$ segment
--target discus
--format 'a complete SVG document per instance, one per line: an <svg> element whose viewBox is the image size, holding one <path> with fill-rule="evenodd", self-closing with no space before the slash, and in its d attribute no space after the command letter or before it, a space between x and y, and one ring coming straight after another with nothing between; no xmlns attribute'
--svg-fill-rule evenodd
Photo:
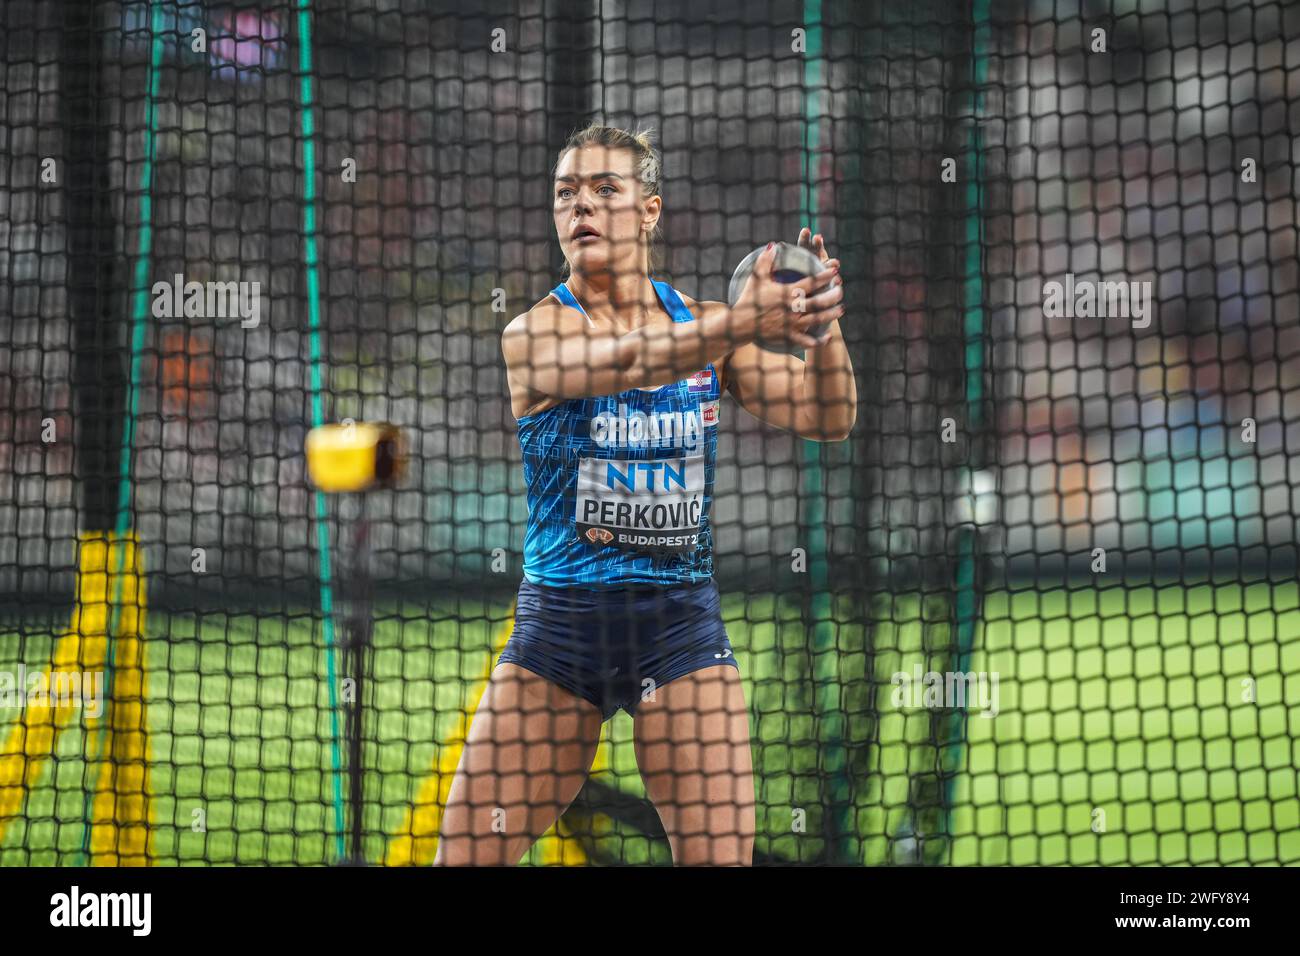
<svg viewBox="0 0 1300 956"><path fill-rule="evenodd" d="M788 284L827 271L825 264L810 250L796 244L777 242L772 275L776 281ZM728 300L731 307L735 306L756 263L768 246L764 245L752 251L739 263L730 281ZM801 346L782 341L767 341L759 339L755 343L765 350L786 354L795 354L804 350ZM829 322L808 329L807 334L818 339L825 333ZM813 293L819 293L828 287L824 286Z"/></svg>

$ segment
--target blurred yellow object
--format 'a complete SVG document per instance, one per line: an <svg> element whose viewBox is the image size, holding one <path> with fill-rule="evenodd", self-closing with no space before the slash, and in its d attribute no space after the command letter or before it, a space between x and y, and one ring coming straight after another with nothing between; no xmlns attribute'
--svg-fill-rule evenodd
<svg viewBox="0 0 1300 956"><path fill-rule="evenodd" d="M365 423L346 420L342 423L324 425L311 429L306 438L305 449L310 478L317 488L326 492L353 492L393 486L404 475L406 463L406 447L400 428L388 422Z"/></svg>

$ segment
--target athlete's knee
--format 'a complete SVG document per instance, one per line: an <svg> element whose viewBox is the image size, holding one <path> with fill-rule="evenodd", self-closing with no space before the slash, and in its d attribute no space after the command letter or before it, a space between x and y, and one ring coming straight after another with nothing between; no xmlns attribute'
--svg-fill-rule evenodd
<svg viewBox="0 0 1300 956"><path fill-rule="evenodd" d="M516 808L486 807L467 813L457 813L444 819L434 866L509 866L518 863L532 842L528 834L527 809L522 806Z"/></svg>
<svg viewBox="0 0 1300 956"><path fill-rule="evenodd" d="M670 838L674 866L752 866L753 860L754 832L740 827L729 832L713 833L676 834Z"/></svg>

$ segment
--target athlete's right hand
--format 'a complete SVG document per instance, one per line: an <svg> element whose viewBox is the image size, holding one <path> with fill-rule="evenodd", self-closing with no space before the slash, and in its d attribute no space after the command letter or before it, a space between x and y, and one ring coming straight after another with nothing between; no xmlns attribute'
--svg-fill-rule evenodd
<svg viewBox="0 0 1300 956"><path fill-rule="evenodd" d="M828 270L793 283L781 283L772 276L777 249L773 242L759 257L732 310L738 345L753 342L788 343L798 348L811 349L825 342L829 333L818 339L809 334L809 330L836 320L844 314L842 284L839 280L839 259L827 260ZM829 282L833 283L818 294L813 294Z"/></svg>

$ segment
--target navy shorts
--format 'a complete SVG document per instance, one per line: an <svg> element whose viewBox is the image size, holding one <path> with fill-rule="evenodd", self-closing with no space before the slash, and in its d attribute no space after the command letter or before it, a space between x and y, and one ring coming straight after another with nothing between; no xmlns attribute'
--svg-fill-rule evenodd
<svg viewBox="0 0 1300 956"><path fill-rule="evenodd" d="M621 708L633 715L644 694L688 673L721 664L738 667L720 615L720 594L713 579L694 585L632 587L613 589L555 588L524 581L519 587L513 632L497 663L512 663L541 676L598 708L606 721Z"/></svg>

